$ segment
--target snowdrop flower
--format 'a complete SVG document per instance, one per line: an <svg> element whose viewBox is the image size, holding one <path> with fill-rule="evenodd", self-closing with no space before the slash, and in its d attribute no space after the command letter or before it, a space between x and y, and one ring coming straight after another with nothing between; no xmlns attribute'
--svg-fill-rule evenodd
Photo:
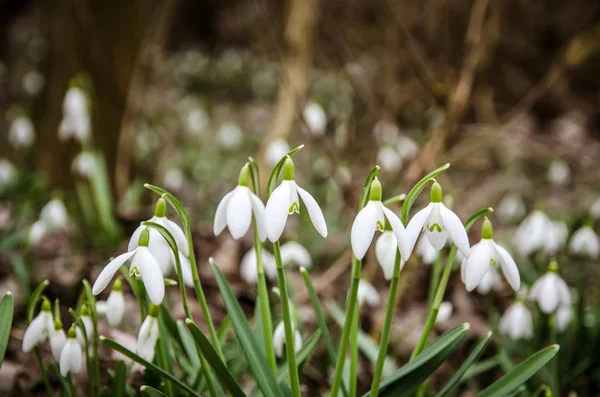
<svg viewBox="0 0 600 397"><path fill-rule="evenodd" d="M40 213L40 220L44 222L48 229L63 229L67 227L69 220L67 210L63 202L59 199L51 199L42 209Z"/></svg>
<svg viewBox="0 0 600 397"><path fill-rule="evenodd" d="M16 149L24 148L28 148L34 143L35 139L35 130L34 126L32 122L28 117L24 116L19 116L13 120L10 126L8 139L12 146Z"/></svg>
<svg viewBox="0 0 600 397"><path fill-rule="evenodd" d="M600 253L600 239L589 224L586 224L573 233L569 246L570 253L576 255L588 256L589 258L594 259L598 257Z"/></svg>
<svg viewBox="0 0 600 397"><path fill-rule="evenodd" d="M277 138L270 142L267 146L264 153L264 157L265 161L269 166L274 167L290 150L289 145L285 139L281 138Z"/></svg>
<svg viewBox="0 0 600 397"><path fill-rule="evenodd" d="M276 355L279 358L283 357L283 353L285 342L285 330L284 323L280 322L275 329L273 335L273 343ZM295 334L294 349L296 353L301 349L302 345L302 339L300 333L295 329Z"/></svg>
<svg viewBox="0 0 600 397"><path fill-rule="evenodd" d="M13 164L9 161L5 159L0 159L0 190L9 185L15 180L17 175L17 171Z"/></svg>
<svg viewBox="0 0 600 397"><path fill-rule="evenodd" d="M462 223L456 214L445 206L442 202L442 187L435 181L431 188L431 202L428 206L416 213L407 226L406 232L410 251L412 250L418 237L423 229L426 236L433 247L438 250L442 249L449 237L466 258L469 254L470 250L468 237L465 229Z"/></svg>
<svg viewBox="0 0 600 397"><path fill-rule="evenodd" d="M217 132L217 139L219 143L224 149L231 150L235 149L239 147L242 141L242 131L238 125L232 122L228 122L220 126Z"/></svg>
<svg viewBox="0 0 600 397"><path fill-rule="evenodd" d="M363 279L361 279L358 286L357 297L359 308L365 303L371 307L375 307L379 305L381 301L380 295L373 285L367 281Z"/></svg>
<svg viewBox="0 0 600 397"><path fill-rule="evenodd" d="M82 367L83 357L82 349L76 338L76 332L74 327L72 326L68 333L68 338L60 354L59 365L61 375L66 376L70 373L79 373Z"/></svg>
<svg viewBox="0 0 600 397"><path fill-rule="evenodd" d="M275 242L279 240L287 222L288 215L300 212L300 198L304 204L310 219L317 232L327 238L327 226L322 212L316 200L305 190L298 186L294 180L295 173L294 164L288 155L283 164L283 180L279 186L273 191L266 205L265 214L265 223L267 235L271 242Z"/></svg>
<svg viewBox="0 0 600 397"><path fill-rule="evenodd" d="M403 160L409 160L415 157L418 152L419 148L417 144L413 140L407 136L402 135L398 137L396 144L396 150Z"/></svg>
<svg viewBox="0 0 600 397"><path fill-rule="evenodd" d="M498 206L497 210L499 217L508 221L515 221L521 219L525 214L526 209L523 201L519 194L508 194L503 197Z"/></svg>
<svg viewBox="0 0 600 397"><path fill-rule="evenodd" d="M545 275L541 276L533 285L529 294L529 299L536 301L543 312L549 314L554 312L561 306L571 307L571 298L568 286L567 285L558 274L558 264L554 259L550 264L548 270Z"/></svg>
<svg viewBox="0 0 600 397"><path fill-rule="evenodd" d="M533 322L531 314L523 302L517 301L506 310L502 316L499 325L499 331L500 333L509 337L514 340L523 339L531 339L533 336Z"/></svg>
<svg viewBox="0 0 600 397"><path fill-rule="evenodd" d="M260 198L249 189L250 168L247 162L242 168L239 175L237 187L233 190L225 195L218 205L216 210L213 231L215 235L219 235L227 226L233 238L237 240L244 236L249 231L253 216L257 225L259 237L261 241L265 241L267 232L265 226L265 208Z"/></svg>
<svg viewBox="0 0 600 397"><path fill-rule="evenodd" d="M193 285L191 266L189 259L189 249L186 237L183 231L177 224L166 217L167 205L166 201L162 197L157 200L154 216L147 221L156 223L166 228L171 234L175 240L179 253L179 258L182 269L182 276L185 285L189 286ZM149 233L148 249L157 262L163 276L168 275L172 269L176 272L177 268L175 257L168 243L156 229L148 227ZM128 246L128 251L131 252L138 248L141 234L147 229L146 226L140 225L134 232L131 237Z"/></svg>
<svg viewBox="0 0 600 397"><path fill-rule="evenodd" d="M87 178L91 178L96 170L96 160L94 154L88 151L83 151L76 156L73 160L72 165L72 171L76 174L82 177Z"/></svg>
<svg viewBox="0 0 600 397"><path fill-rule="evenodd" d="M255 248L252 248L246 253L242 259L240 269L240 276L248 284L257 284L257 265ZM263 268L266 276L272 281L277 280L277 272L275 260L272 254L267 251L263 248L261 252Z"/></svg>
<svg viewBox="0 0 600 397"><path fill-rule="evenodd" d="M358 213L353 223L351 231L351 244L354 255L358 260L362 260L370 246L376 230L385 231L387 221L396 238L402 259L405 261L410 257L410 250L407 244L406 230L398 217L382 203L382 185L376 177L371 183L369 194L370 194L370 199L363 209ZM384 268L384 273L389 273L389 269ZM389 261L385 261L386 266L389 266Z"/></svg>
<svg viewBox="0 0 600 397"><path fill-rule="evenodd" d="M556 312L554 320L555 321L555 325L559 332L564 332L568 327L572 319L573 314L573 310L571 306L560 306Z"/></svg>
<svg viewBox="0 0 600 397"><path fill-rule="evenodd" d="M377 260L384 273L384 277L389 281L393 276L396 255L398 248L397 238L393 231L389 230L385 230L380 236L376 242L375 251ZM400 271L404 267L405 261L401 259L400 266Z"/></svg>
<svg viewBox="0 0 600 397"><path fill-rule="evenodd" d="M185 180L185 175L181 169L176 167L169 167L165 172L163 179L163 183L166 188L177 191L183 187Z"/></svg>
<svg viewBox="0 0 600 397"><path fill-rule="evenodd" d="M86 339L90 342L94 333L93 322L88 309L87 304L82 304L80 311L80 317L83 324L83 331L78 324L75 329L76 333L76 338L78 342L82 347L85 346L85 341Z"/></svg>
<svg viewBox="0 0 600 397"><path fill-rule="evenodd" d="M66 342L66 335L62 327L62 323L58 318L54 323L54 325L51 330L49 335L49 339L52 353L55 360L58 361L60 360L61 353Z"/></svg>
<svg viewBox="0 0 600 397"><path fill-rule="evenodd" d="M186 129L189 133L193 134L197 134L201 133L204 129L208 127L210 120L208 115L202 108L198 107L198 108L192 110L188 115L186 119Z"/></svg>
<svg viewBox="0 0 600 397"><path fill-rule="evenodd" d="M60 141L66 141L71 138L81 143L85 143L89 140L91 133L91 123L88 104L88 100L84 91L77 87L70 87L67 92L63 101L63 118L59 126L58 133Z"/></svg>
<svg viewBox="0 0 600 397"><path fill-rule="evenodd" d="M31 228L30 228L28 237L30 245L37 245L41 241L48 231L47 224L40 219L32 224Z"/></svg>
<svg viewBox="0 0 600 397"><path fill-rule="evenodd" d="M494 242L493 237L493 229L491 221L486 217L483 223L481 241L472 247L470 255L462 262L461 269L461 278L469 292L477 287L488 272L490 268L499 264L505 277L512 288L516 291L520 288L520 275L516 264L514 260L505 248Z"/></svg>
<svg viewBox="0 0 600 397"><path fill-rule="evenodd" d="M113 285L113 288L106 302L106 316L108 324L112 327L118 326L121 322L123 318L125 310L125 301L124 296L122 290L122 284L120 276Z"/></svg>
<svg viewBox="0 0 600 397"><path fill-rule="evenodd" d="M481 295L487 295L491 290L498 291L502 288L502 281L500 276L498 272L495 267L490 267L488 271L483 278L475 290Z"/></svg>
<svg viewBox="0 0 600 397"><path fill-rule="evenodd" d="M597 198L592 204L590 208L590 214L593 219L600 219L600 198Z"/></svg>
<svg viewBox="0 0 600 397"><path fill-rule="evenodd" d="M553 184L558 185L564 185L569 183L571 174L570 169L568 164L563 160L556 159L552 161L548 169L547 176L548 181Z"/></svg>
<svg viewBox="0 0 600 397"><path fill-rule="evenodd" d="M445 301L440 304L438 314L436 319L436 323L441 323L445 322L449 320L453 313L453 305L450 301Z"/></svg>
<svg viewBox="0 0 600 397"><path fill-rule="evenodd" d="M313 102L309 102L306 106L303 111L303 117L311 133L317 136L322 136L325 134L327 125L327 117L324 110L320 104ZM280 158L284 156L280 156Z"/></svg>
<svg viewBox="0 0 600 397"><path fill-rule="evenodd" d="M421 257L422 263L429 265L434 263L437 259L439 255L439 250L434 248L426 237L421 237L418 242L416 246L416 251ZM461 252L457 252L457 256L458 254Z"/></svg>
<svg viewBox="0 0 600 397"><path fill-rule="evenodd" d="M540 210L535 210L523 220L514 233L513 242L522 255L526 256L540 249L549 254L553 254L561 247L564 242L565 234L564 224L560 222L554 222L548 218L546 214Z"/></svg>
<svg viewBox="0 0 600 397"><path fill-rule="evenodd" d="M155 305L151 305L147 315L140 328L137 343L136 354L138 355L148 362L152 362L155 354L155 348L159 333L158 323L157 318L159 310L159 306Z"/></svg>
<svg viewBox="0 0 600 397"><path fill-rule="evenodd" d="M130 261L130 275L141 278L152 303L158 305L163 301L165 290L163 276L162 272L157 260L148 247L150 236L149 228L144 228L140 234L137 247L131 251L120 255L115 258L102 270L93 286L92 291L95 296L104 290L114 275L125 262Z"/></svg>
<svg viewBox="0 0 600 397"><path fill-rule="evenodd" d="M50 302L46 299L44 299L40 313L31 321L26 330L23 338L22 351L26 353L30 351L40 343L47 340L50 332L54 329L54 323L52 315Z"/></svg>
<svg viewBox="0 0 600 397"><path fill-rule="evenodd" d="M312 265L312 259L309 252L305 247L298 243L294 241L289 241L281 246L280 251L282 261L283 265L290 266L294 265L300 267L310 268Z"/></svg>
<svg viewBox="0 0 600 397"><path fill-rule="evenodd" d="M380 148L377 154L377 161L381 166L383 170L390 172L395 172L399 171L402 167L402 157L393 147L389 146L385 146Z"/></svg>

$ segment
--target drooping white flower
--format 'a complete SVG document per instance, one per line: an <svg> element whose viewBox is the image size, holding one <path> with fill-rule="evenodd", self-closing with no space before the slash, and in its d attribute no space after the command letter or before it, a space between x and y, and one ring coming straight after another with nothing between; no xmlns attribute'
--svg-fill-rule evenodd
<svg viewBox="0 0 600 397"><path fill-rule="evenodd" d="M219 143L224 149L231 150L238 148L242 142L242 131L238 125L232 122L227 122L220 126L217 132L217 139Z"/></svg>
<svg viewBox="0 0 600 397"><path fill-rule="evenodd" d="M402 167L402 157L393 147L389 146L384 146L378 150L377 157L377 161L381 166L384 171L393 172L399 171Z"/></svg>
<svg viewBox="0 0 600 397"><path fill-rule="evenodd" d="M502 268L502 272L512 288L516 291L520 288L520 275L516 263L507 250L498 244L493 239L493 230L491 222L486 218L483 224L481 241L472 247L470 255L462 261L461 270L461 278L469 292L476 288L480 283L491 267L498 265Z"/></svg>
<svg viewBox="0 0 600 397"><path fill-rule="evenodd" d="M418 152L419 148L418 146L412 139L405 135L400 135L396 142L396 150L403 160L409 160L415 157Z"/></svg>
<svg viewBox="0 0 600 397"><path fill-rule="evenodd" d="M327 226L322 212L318 204L311 194L297 185L294 179L294 165L289 155L285 160L283 166L283 180L279 186L273 191L266 205L265 212L265 223L267 235L271 242L278 241L282 234L287 222L288 215L300 212L300 198L304 204L310 219L317 232L327 238Z"/></svg>
<svg viewBox="0 0 600 397"><path fill-rule="evenodd" d="M50 301L44 300L39 314L31 321L26 330L23 338L22 351L26 353L32 350L38 344L47 340L50 332L54 329L54 323L51 311Z"/></svg>
<svg viewBox="0 0 600 397"><path fill-rule="evenodd" d="M548 169L547 176L548 181L553 184L558 185L563 185L568 184L570 180L571 172L568 163L563 160L557 159L552 161Z"/></svg>
<svg viewBox="0 0 600 397"><path fill-rule="evenodd" d="M502 281L500 276L498 272L493 265L488 271L483 278L477 287L476 290L479 294L483 295L487 295L491 290L498 291L502 288Z"/></svg>
<svg viewBox="0 0 600 397"><path fill-rule="evenodd" d="M213 231L215 235L219 235L227 226L231 234L234 239L239 239L247 233L254 217L260 238L263 242L266 238L267 231L265 227L265 208L260 198L249 189L249 177L250 171L247 163L240 172L237 187L233 190L225 195L218 205L213 226Z"/></svg>
<svg viewBox="0 0 600 397"><path fill-rule="evenodd" d="M75 87L70 87L65 96L63 103L63 118L59 126L58 133L60 141L66 141L72 138L80 143L88 142L91 135L91 122L87 96L81 88Z"/></svg>
<svg viewBox="0 0 600 397"><path fill-rule="evenodd" d="M41 220L37 220L39 221L34 222L31 227L29 231L28 239L30 244L34 246L39 243L48 232L48 228L46 225L46 223Z"/></svg>
<svg viewBox="0 0 600 397"><path fill-rule="evenodd" d="M359 282L357 294L357 301L360 308L364 303L371 307L376 307L381 303L381 299L379 293L372 284L362 278Z"/></svg>
<svg viewBox="0 0 600 397"><path fill-rule="evenodd" d="M598 257L600 253L600 239L593 229L590 225L584 225L573 233L569 246L569 250L571 254L585 256L594 259Z"/></svg>
<svg viewBox="0 0 600 397"><path fill-rule="evenodd" d="M273 344L276 356L282 358L285 342L285 327L283 322L280 322L275 329L273 335ZM294 349L296 353L301 349L303 341L299 332L296 329L295 332Z"/></svg>
<svg viewBox="0 0 600 397"><path fill-rule="evenodd" d="M289 145L285 139L281 138L276 138L268 144L265 150L264 155L264 159L267 165L274 167L290 150Z"/></svg>
<svg viewBox="0 0 600 397"><path fill-rule="evenodd" d="M405 261L409 258L411 250L408 246L405 228L399 218L381 202L382 194L382 189L381 184L376 177L371 183L370 190L370 199L363 209L358 213L353 223L351 231L351 244L354 255L357 259L362 260L370 246L376 230L385 231L386 227L386 219L395 237L403 260ZM384 273L389 274L389 268L384 268ZM389 266L390 261L384 261L385 266ZM393 271L393 262L392 264L392 273Z"/></svg>
<svg viewBox="0 0 600 397"><path fill-rule="evenodd" d="M166 228L173 237L177 246L184 284L192 287L193 283L191 265L189 259L189 248L185 234L177 224L166 217L167 206L166 202L163 198L159 198L155 207L154 216L147 221L156 223ZM163 276L169 275L172 270L177 271L177 266L174 254L166 240L162 236L159 231L153 228L149 228L149 240L147 246L148 249L157 262ZM143 231L147 229L147 226L140 225L134 232L129 240L128 251L132 252L139 247L140 237Z"/></svg>
<svg viewBox="0 0 600 397"><path fill-rule="evenodd" d="M517 301L506 310L502 316L500 321L499 328L500 333L509 337L514 340L523 339L531 339L533 336L533 322L531 314L523 302Z"/></svg>
<svg viewBox="0 0 600 397"><path fill-rule="evenodd" d="M4 189L7 186L11 184L15 180L17 175L17 171L13 164L9 161L5 159L0 159L0 190Z"/></svg>
<svg viewBox="0 0 600 397"><path fill-rule="evenodd" d="M310 254L306 248L297 242L293 241L289 241L280 247L280 252L283 265L288 266L295 266L309 268L312 266L312 259Z"/></svg>
<svg viewBox="0 0 600 397"><path fill-rule="evenodd" d="M123 318L125 310L125 301L124 296L122 290L122 283L120 278L118 278L113 285L113 288L106 302L106 317L107 321L111 327L115 327L119 325Z"/></svg>
<svg viewBox="0 0 600 397"><path fill-rule="evenodd" d="M248 284L257 284L257 265L255 248L252 248L246 253L242 259L240 267L240 276ZM262 248L261 250L262 262L264 271L267 278L273 281L277 280L277 272L275 260L272 254Z"/></svg>
<svg viewBox="0 0 600 397"><path fill-rule="evenodd" d="M75 328L72 326L68 333L68 338L60 354L59 365L61 376L67 376L67 374L71 373L75 374L81 371L83 360L83 356L82 349L79 343L77 342Z"/></svg>
<svg viewBox="0 0 600 397"><path fill-rule="evenodd" d="M141 278L152 303L158 305L163 301L165 291L163 275L157 260L149 249L148 244L150 237L150 233L147 227L140 234L138 242L138 247L131 251L120 255L113 259L101 272L95 282L92 289L93 294L97 295L104 290L114 275L125 262L130 261L130 275Z"/></svg>
<svg viewBox="0 0 600 397"><path fill-rule="evenodd" d="M571 306L561 306L556 310L554 321L555 321L555 325L559 332L564 332L568 327L572 319L573 315L573 310Z"/></svg>
<svg viewBox="0 0 600 397"><path fill-rule="evenodd" d="M385 230L376 241L375 251L377 260L384 273L384 277L389 280L393 277L396 255L398 248L397 238L393 231L389 230ZM404 267L405 261L401 259L400 266L400 271Z"/></svg>
<svg viewBox="0 0 600 397"><path fill-rule="evenodd" d="M35 130L34 126L32 122L28 117L24 116L19 116L13 120L10 126L8 139L11 144L15 149L28 148L34 143L35 139Z"/></svg>
<svg viewBox="0 0 600 397"><path fill-rule="evenodd" d="M436 324L445 322L449 320L453 313L453 305L450 301L445 301L441 303L439 308L438 313L436 320Z"/></svg>
<svg viewBox="0 0 600 397"><path fill-rule="evenodd" d="M522 218L525 214L526 208L524 203L520 195L515 193L510 193L504 196L498 205L497 212L500 218L504 219L509 222L518 220Z"/></svg>
<svg viewBox="0 0 600 397"><path fill-rule="evenodd" d="M303 117L311 133L317 136L322 136L325 134L327 125L327 116L324 110L320 104L313 102L309 102L305 107L303 111ZM280 156L280 158L284 156Z"/></svg>
<svg viewBox="0 0 600 397"><path fill-rule="evenodd" d="M84 178L91 178L96 171L96 160L94 154L88 151L83 151L76 156L73 160L72 165L72 171L76 174Z"/></svg>
<svg viewBox="0 0 600 397"><path fill-rule="evenodd" d="M536 301L543 312L549 314L554 312L561 306L571 307L571 298L568 286L562 278L557 274L558 266L556 262L552 261L547 272L537 280L536 280L531 289L529 295L529 299Z"/></svg>
<svg viewBox="0 0 600 397"><path fill-rule="evenodd" d="M46 225L48 229L63 229L67 227L69 219L68 215L67 210L61 199L55 198L48 202L42 209L40 213L40 218Z"/></svg>
<svg viewBox="0 0 600 397"><path fill-rule="evenodd" d="M53 356L56 361L60 360L61 353L66 342L66 334L62 327L62 323L60 320L56 320L49 334L49 340Z"/></svg>
<svg viewBox="0 0 600 397"><path fill-rule="evenodd" d="M426 236L433 247L438 250L442 249L449 237L466 258L469 254L470 250L468 237L465 229L462 223L456 214L445 206L442 202L442 187L436 182L432 185L431 192L431 203L426 207L415 214L409 223L406 229L406 233L410 250L412 250L422 230L424 230Z"/></svg>
<svg viewBox="0 0 600 397"><path fill-rule="evenodd" d="M155 354L155 348L157 340L158 340L159 332L157 317L159 310L159 306L151 305L148 313L139 330L137 343L136 354L138 355L148 362L152 362Z"/></svg>
<svg viewBox="0 0 600 397"><path fill-rule="evenodd" d="M86 337L89 344L90 343L94 334L93 320L92 320L87 304L83 304L80 309L80 317L83 324L83 331L80 325L77 325L75 329L76 333L76 338L79 344L84 348Z"/></svg>
<svg viewBox="0 0 600 397"><path fill-rule="evenodd" d="M514 233L513 242L521 254L526 256L535 252L538 250L542 250L550 255L554 254L557 250L561 248L564 244L568 230L563 222L554 222L548 218L546 214L539 210L535 210L523 220Z"/></svg>
<svg viewBox="0 0 600 397"><path fill-rule="evenodd" d="M437 259L439 255L439 250L432 246L427 237L422 236L417 243L416 247L416 251L421 257L422 263L429 265L434 263ZM457 252L458 255L461 252Z"/></svg>
<svg viewBox="0 0 600 397"><path fill-rule="evenodd" d="M594 220L600 219L600 197L593 202L590 208L590 215Z"/></svg>

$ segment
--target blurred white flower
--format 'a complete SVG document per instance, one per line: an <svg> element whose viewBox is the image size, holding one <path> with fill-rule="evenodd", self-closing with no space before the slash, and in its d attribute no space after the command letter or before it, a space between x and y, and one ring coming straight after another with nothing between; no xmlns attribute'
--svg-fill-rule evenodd
<svg viewBox="0 0 600 397"><path fill-rule="evenodd" d="M125 301L120 280L119 278L114 284L113 288L106 302L106 317L108 324L112 327L118 326L121 322L123 318L125 311Z"/></svg>
<svg viewBox="0 0 600 397"><path fill-rule="evenodd" d="M231 150L239 148L242 142L242 131L238 125L232 122L227 122L220 126L217 132L217 140L221 147L228 150Z"/></svg>
<svg viewBox="0 0 600 397"><path fill-rule="evenodd" d="M568 232L564 223L551 221L545 213L539 210L535 210L523 220L516 230L513 236L513 242L522 255L526 256L540 249L549 254L554 254L557 250L563 246Z"/></svg>
<svg viewBox="0 0 600 397"><path fill-rule="evenodd" d="M416 246L416 251L420 256L423 263L429 265L434 263L437 259L439 255L439 250L432 246L429 240L426 236L422 236L419 240ZM457 255L462 254L458 250Z"/></svg>
<svg viewBox="0 0 600 397"><path fill-rule="evenodd" d="M270 167L274 167L290 150L289 145L285 139L281 138L277 138L270 142L266 148L264 155L265 161Z"/></svg>
<svg viewBox="0 0 600 397"><path fill-rule="evenodd" d="M552 161L548 169L547 176L548 181L553 184L558 185L564 185L569 183L571 176L571 172L568 164L563 160L557 159Z"/></svg>
<svg viewBox="0 0 600 397"><path fill-rule="evenodd" d="M96 171L96 160L94 154L88 151L83 151L78 154L73 160L72 165L72 171L78 175L85 178L91 178Z"/></svg>
<svg viewBox="0 0 600 397"><path fill-rule="evenodd" d="M49 340L53 357L56 361L60 361L60 356L66 342L66 334L62 327L62 323L60 320L56 320L49 334Z"/></svg>
<svg viewBox="0 0 600 397"><path fill-rule="evenodd" d="M567 285L555 271L549 270L534 283L529 294L529 299L537 302L543 312L549 314L554 312L561 306L571 307L571 296Z"/></svg>
<svg viewBox="0 0 600 397"><path fill-rule="evenodd" d="M409 160L415 157L418 152L419 148L417 144L409 137L405 135L400 135L397 140L396 144L396 148L398 153L403 160Z"/></svg>
<svg viewBox="0 0 600 397"><path fill-rule="evenodd" d="M375 251L377 260L384 273L384 277L389 281L393 276L396 255L398 247L396 236L392 230L385 230L376 241ZM400 266L400 271L404 267L405 261L401 259Z"/></svg>
<svg viewBox="0 0 600 397"><path fill-rule="evenodd" d="M37 316L30 323L24 333L22 347L22 351L26 353L30 351L40 343L47 340L50 332L54 329L54 323L51 311L50 301L44 300L42 304L41 310Z"/></svg>
<svg viewBox="0 0 600 397"><path fill-rule="evenodd" d="M5 159L0 159L0 190L4 189L4 188L12 183L16 179L17 175L17 171L14 165L9 161Z"/></svg>
<svg viewBox="0 0 600 397"><path fill-rule="evenodd" d="M45 84L45 79L43 75L39 72L34 70L35 71L30 71L25 74L22 81L22 85L23 89L28 95L33 96L37 95L43 88Z"/></svg>
<svg viewBox="0 0 600 397"><path fill-rule="evenodd" d="M482 295L486 295L492 290L496 291L500 291L502 287L502 281L500 276L498 272L495 267L491 267L485 275L479 284L476 289L477 292Z"/></svg>
<svg viewBox="0 0 600 397"><path fill-rule="evenodd" d="M89 141L91 134L91 122L87 97L85 93L81 88L75 87L70 87L65 96L63 103L63 118L59 126L58 135L60 140L65 141L72 138L81 144Z"/></svg>
<svg viewBox="0 0 600 397"><path fill-rule="evenodd" d="M15 149L28 148L34 143L35 139L35 130L34 126L32 122L28 117L24 116L19 116L13 120L10 126L9 133L9 141Z"/></svg>
<svg viewBox="0 0 600 397"><path fill-rule="evenodd" d="M381 299L378 291L374 288L372 284L365 280L361 279L358 286L357 298L359 307L366 303L369 307L376 307L381 303Z"/></svg>
<svg viewBox="0 0 600 397"><path fill-rule="evenodd" d="M303 117L311 133L317 136L322 136L325 134L327 125L327 116L324 110L320 104L313 102L309 102L305 107L303 111Z"/></svg>
<svg viewBox="0 0 600 397"><path fill-rule="evenodd" d="M136 354L138 355L148 362L152 362L155 354L155 347L159 334L159 330L157 318L159 307L154 305L152 305L139 330L137 343Z"/></svg>
<svg viewBox="0 0 600 397"><path fill-rule="evenodd" d="M293 266L309 268L312 266L312 259L310 254L306 248L297 242L293 241L289 241L281 246L280 252L283 265L286 266Z"/></svg>
<svg viewBox="0 0 600 397"><path fill-rule="evenodd" d="M60 354L59 365L61 375L66 376L70 373L77 373L81 370L83 362L83 356L82 349L75 337L75 332L74 328L70 328L68 335L68 338Z"/></svg>
<svg viewBox="0 0 600 397"><path fill-rule="evenodd" d="M280 322L275 329L273 335L273 343L275 351L277 357L283 357L283 350L285 343L285 330L284 323ZM300 333L295 329L294 351L297 353L301 348L302 346L302 339Z"/></svg>
<svg viewBox="0 0 600 397"><path fill-rule="evenodd" d="M176 167L169 167L165 172L163 178L163 184L167 189L177 191L181 190L184 185L185 179L186 179L185 175L181 169Z"/></svg>
<svg viewBox="0 0 600 397"><path fill-rule="evenodd" d="M199 134L209 126L210 119L207 113L201 108L197 107L191 111L188 115L186 119L186 129L188 133L195 135Z"/></svg>
<svg viewBox="0 0 600 397"><path fill-rule="evenodd" d="M453 313L453 305L450 301L445 301L440 304L440 305L438 313L436 320L436 324L442 323L448 321L451 317Z"/></svg>
<svg viewBox="0 0 600 397"><path fill-rule="evenodd" d="M34 246L38 244L41 241L48 231L48 228L45 222L41 220L38 220L31 225L28 236L29 243Z"/></svg>
<svg viewBox="0 0 600 397"><path fill-rule="evenodd" d="M509 193L503 197L499 204L498 203L497 212L500 218L505 220L509 222L518 220L522 218L525 214L526 209L523 201L520 195L515 193L516 194Z"/></svg>
<svg viewBox="0 0 600 397"><path fill-rule="evenodd" d="M499 328L500 333L509 337L514 340L523 339L529 339L533 337L533 322L531 314L523 302L516 302L507 309L502 316L500 321Z"/></svg>
<svg viewBox="0 0 600 397"><path fill-rule="evenodd" d="M560 306L556 312L554 322L555 320L555 325L559 332L564 332L568 327L572 319L573 315L573 310L571 306Z"/></svg>
<svg viewBox="0 0 600 397"><path fill-rule="evenodd" d="M373 133L377 143L380 145L389 145L395 143L400 133L400 131L396 124L393 123L386 120L380 120L374 125Z"/></svg>
<svg viewBox="0 0 600 397"><path fill-rule="evenodd" d="M42 209L40 213L40 220L44 222L48 229L63 229L67 227L69 220L67 210L62 200L58 199L51 199Z"/></svg>
<svg viewBox="0 0 600 397"><path fill-rule="evenodd" d="M386 145L379 149L377 156L377 161L378 163L384 171L393 172L399 171L402 167L402 158L400 154L392 147Z"/></svg>
<svg viewBox="0 0 600 397"><path fill-rule="evenodd" d="M591 226L587 225L586 224L573 233L569 246L570 253L576 255L587 256L592 259L594 259L598 257L600 253L600 239Z"/></svg>
<svg viewBox="0 0 600 397"><path fill-rule="evenodd" d="M257 265L255 248L251 248L242 258L240 266L240 276L247 284L257 284ZM272 281L277 281L277 272L275 260L272 254L262 248L261 251L262 261L263 267L266 277Z"/></svg>
<svg viewBox="0 0 600 397"><path fill-rule="evenodd" d="M591 215L593 219L600 219L600 197L593 202L590 208L590 215Z"/></svg>

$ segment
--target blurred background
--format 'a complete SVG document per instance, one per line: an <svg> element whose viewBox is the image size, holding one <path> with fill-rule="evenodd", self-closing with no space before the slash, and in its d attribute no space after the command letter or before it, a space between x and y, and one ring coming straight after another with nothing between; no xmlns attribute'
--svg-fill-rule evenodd
<svg viewBox="0 0 600 397"><path fill-rule="evenodd" d="M104 0L0 0L0 293L11 289L23 309L32 287L45 279L52 281L47 293L67 305L76 302L81 278L94 279L108 258L122 251L132 230L151 216L156 196L142 187L147 181L173 192L191 213L202 278L216 312L224 313L206 259L214 255L251 313L256 293L239 278L240 259L252 245L251 235L240 241L212 234L213 213L221 197L234 187L239 170L250 155L259 162L265 184L272 167L288 150L304 143L306 147L295 156L297 181L313 194L322 207L331 233L325 241L314 232L306 214L302 212L285 236L306 246L312 255L314 280L323 300L345 298L350 260L349 234L366 174L379 163L385 198L405 192L426 173L449 161L452 167L440 180L455 210L463 220L478 208L509 202L491 218L508 244L512 228L535 207L574 230L586 222L600 190L600 73L600 3L596 1L371 0L206 0ZM400 281L401 301L389 353L400 363L405 361L417 339L427 312L427 293L431 268L414 259L407 264ZM496 297L467 294L458 277L453 276L447 296L454 304L454 313L444 328L469 320L475 337L490 327L490 310L502 311L514 296L506 286ZM13 340L0 375L1 392L36 391L37 369L25 366L19 344ZM573 259L560 248L556 253L567 282L591 293L587 308L597 304L597 266L569 270ZM595 395L599 374L594 357L572 377L563 390L579 390L580 395ZM386 300L387 284L371 252L364 263L364 273ZM386 308L380 308L363 316L363 329L377 341ZM530 285L548 264L523 257L518 263ZM298 273L290 281L297 284L297 305L309 304ZM315 390L327 380L314 368L308 382ZM373 369L364 356L360 375L367 383ZM25 325L22 314L13 333L18 340ZM474 227L470 243L479 241L479 227ZM481 382L499 376L492 367ZM315 328L308 309L303 323ZM445 380L451 367L437 375ZM540 332L540 347L548 335ZM572 362L584 359L573 353Z"/></svg>

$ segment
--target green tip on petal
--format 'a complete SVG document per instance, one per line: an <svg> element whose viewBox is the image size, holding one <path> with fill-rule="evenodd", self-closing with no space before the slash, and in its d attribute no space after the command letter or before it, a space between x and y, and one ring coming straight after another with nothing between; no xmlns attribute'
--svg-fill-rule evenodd
<svg viewBox="0 0 600 397"><path fill-rule="evenodd" d="M238 182L238 186L245 186L247 187L249 185L250 171L249 163L246 163L242 168L239 175Z"/></svg>
<svg viewBox="0 0 600 397"><path fill-rule="evenodd" d="M148 311L148 316L150 316L156 318L158 315L160 308L160 306L158 305L151 304L151 305Z"/></svg>
<svg viewBox="0 0 600 397"><path fill-rule="evenodd" d="M141 246L147 247L149 243L150 232L148 228L146 227L141 233L138 241L138 245Z"/></svg>
<svg viewBox="0 0 600 397"><path fill-rule="evenodd" d="M75 337L76 339L76 333L75 324L73 324L70 328L68 332L68 338L74 339Z"/></svg>
<svg viewBox="0 0 600 397"><path fill-rule="evenodd" d="M382 186L380 182L376 176L371 183L370 188L370 200L375 201L381 201L382 197Z"/></svg>
<svg viewBox="0 0 600 397"><path fill-rule="evenodd" d="M556 259L552 259L549 264L548 266L548 270L549 272L558 273L559 268L558 261L557 263Z"/></svg>
<svg viewBox="0 0 600 397"><path fill-rule="evenodd" d="M290 156L286 156L286 157L283 164L283 179L286 180L294 180L295 174L295 167L293 162Z"/></svg>
<svg viewBox="0 0 600 397"><path fill-rule="evenodd" d="M493 237L493 229L492 222L486 217L485 217L482 228L482 239L492 239Z"/></svg>
<svg viewBox="0 0 600 397"><path fill-rule="evenodd" d="M154 215L157 217L165 217L166 215L167 208L167 204L165 199L161 197L157 200L155 208Z"/></svg>
<svg viewBox="0 0 600 397"><path fill-rule="evenodd" d="M63 325L61 320L60 319L56 319L54 322L54 328L55 330L59 330L62 329Z"/></svg>
<svg viewBox="0 0 600 397"><path fill-rule="evenodd" d="M85 316L89 315L89 310L87 304L84 303L81 307L80 312L81 316Z"/></svg>
<svg viewBox="0 0 600 397"><path fill-rule="evenodd" d="M441 185L436 181L432 184L430 196L430 201L434 203L441 203L443 198Z"/></svg>
<svg viewBox="0 0 600 397"><path fill-rule="evenodd" d="M44 296L43 301L41 308L41 311L45 311L47 312L51 311L51 304L49 300L45 297Z"/></svg>
<svg viewBox="0 0 600 397"><path fill-rule="evenodd" d="M116 292L118 292L122 291L122 281L120 275L115 282L114 282L112 290Z"/></svg>

